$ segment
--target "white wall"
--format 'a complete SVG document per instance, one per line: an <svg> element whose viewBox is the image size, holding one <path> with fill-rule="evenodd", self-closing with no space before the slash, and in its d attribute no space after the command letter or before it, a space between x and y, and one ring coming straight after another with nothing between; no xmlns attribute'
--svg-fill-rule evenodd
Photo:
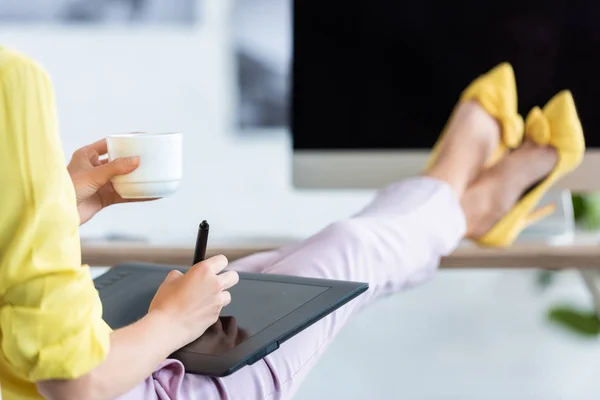
<svg viewBox="0 0 600 400"><path fill-rule="evenodd" d="M252 138L242 138L234 134L233 118L235 110L234 61L230 37L231 0L204 0L200 26L194 30L157 28L134 29L68 28L0 26L0 43L16 48L33 56L48 69L54 80L58 102L62 137L67 157L74 150L109 133L129 131L182 131L185 135L184 184L175 196L155 203L119 206L108 210L81 229L84 236L96 236L112 233L147 235L158 240L193 240L197 222L205 218L210 221L215 237L262 235L307 235L333 219L352 213L367 201L369 193L297 193L290 185L291 150L288 135L271 133Z"/></svg>

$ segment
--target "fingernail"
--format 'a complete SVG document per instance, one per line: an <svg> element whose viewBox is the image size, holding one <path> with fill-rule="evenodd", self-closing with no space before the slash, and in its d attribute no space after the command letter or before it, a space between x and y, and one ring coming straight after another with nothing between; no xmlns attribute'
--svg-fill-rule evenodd
<svg viewBox="0 0 600 400"><path fill-rule="evenodd" d="M134 166L136 166L138 165L140 160L139 156L133 156L131 157L127 157L127 161L130 165Z"/></svg>

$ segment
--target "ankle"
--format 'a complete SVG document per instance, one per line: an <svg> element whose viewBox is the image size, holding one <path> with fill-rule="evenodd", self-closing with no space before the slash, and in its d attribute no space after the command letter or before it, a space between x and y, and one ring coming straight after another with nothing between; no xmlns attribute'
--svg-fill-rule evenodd
<svg viewBox="0 0 600 400"><path fill-rule="evenodd" d="M471 101L461 105L461 108L460 112L465 121L464 125L470 132L470 140L479 140L479 143L486 146L489 153L491 153L499 144L501 137L501 127L497 120L493 117L476 101Z"/></svg>
<svg viewBox="0 0 600 400"><path fill-rule="evenodd" d="M514 156L509 157L512 162L512 168L517 173L513 174L523 180L525 185L529 185L546 177L554 168L558 161L558 152L554 147L545 145L539 145L527 140L519 149L514 152Z"/></svg>
<svg viewBox="0 0 600 400"><path fill-rule="evenodd" d="M428 177L438 180L447 184L452 188L458 198L462 198L467 187L469 179L456 171L452 168L447 168L442 165L436 164L422 175Z"/></svg>

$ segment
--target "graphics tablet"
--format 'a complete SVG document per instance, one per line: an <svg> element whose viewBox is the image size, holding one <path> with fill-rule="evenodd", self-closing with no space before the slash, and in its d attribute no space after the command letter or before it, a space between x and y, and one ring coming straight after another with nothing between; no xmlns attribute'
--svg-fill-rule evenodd
<svg viewBox="0 0 600 400"><path fill-rule="evenodd" d="M226 376L246 365L250 365L276 350L279 345L367 290L368 284L266 274L255 274L239 272L240 282L230 290L232 302L222 310L219 320L198 339L174 353L171 357L180 360L184 365L187 372L213 376ZM185 272L187 268L170 267L165 265L131 263L120 265L94 280L103 305L103 318L111 328L117 329L135 322L146 314L152 298L170 270L175 269Z"/></svg>

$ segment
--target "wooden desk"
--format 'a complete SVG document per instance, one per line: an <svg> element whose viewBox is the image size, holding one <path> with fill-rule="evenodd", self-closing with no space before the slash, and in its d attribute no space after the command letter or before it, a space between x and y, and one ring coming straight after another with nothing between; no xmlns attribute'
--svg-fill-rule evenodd
<svg viewBox="0 0 600 400"><path fill-rule="evenodd" d="M541 244L517 244L506 250L483 249L470 245L461 246L451 255L442 259L441 264L442 268L530 268L561 269L574 268L581 269L600 268L600 245L588 240L583 242L577 241L571 244L552 246ZM135 261L175 265L189 265L193 257L193 247L189 245L185 246L148 244L142 243L96 242L84 242L82 244L83 262L92 266L110 266L129 261ZM284 243L241 245L234 244L218 245L208 248L208 255L223 254L231 261L258 252L272 250L279 247Z"/></svg>

